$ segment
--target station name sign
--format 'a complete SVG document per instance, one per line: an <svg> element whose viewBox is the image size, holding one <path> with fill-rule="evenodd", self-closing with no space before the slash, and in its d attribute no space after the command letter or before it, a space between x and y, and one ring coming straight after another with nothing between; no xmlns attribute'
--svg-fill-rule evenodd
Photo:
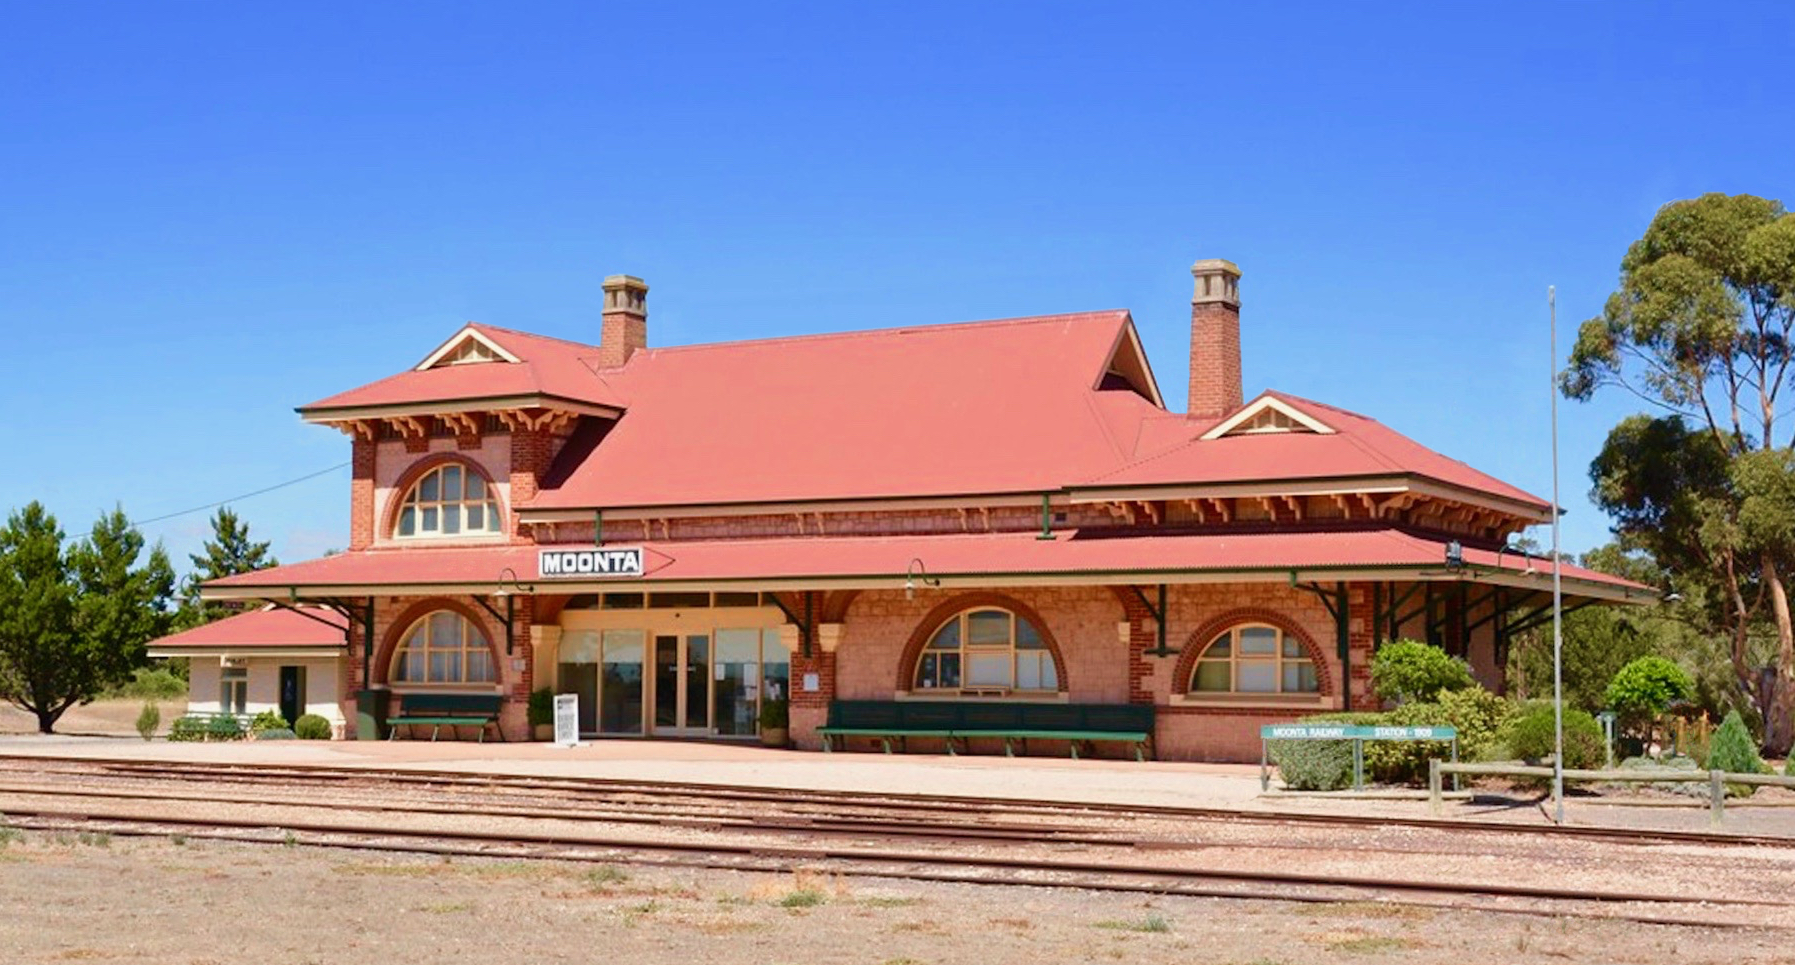
<svg viewBox="0 0 1795 965"><path fill-rule="evenodd" d="M543 578L638 578L644 576L644 551L642 547L594 547L578 549L544 549L539 551L539 576Z"/></svg>
<svg viewBox="0 0 1795 965"><path fill-rule="evenodd" d="M1261 729L1261 739L1302 740L1453 740L1457 737L1456 728L1449 726L1370 726L1348 725L1263 725Z"/></svg>

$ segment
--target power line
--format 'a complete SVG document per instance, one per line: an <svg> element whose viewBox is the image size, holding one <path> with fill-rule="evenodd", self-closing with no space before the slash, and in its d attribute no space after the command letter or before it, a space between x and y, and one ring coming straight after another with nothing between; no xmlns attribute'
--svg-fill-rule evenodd
<svg viewBox="0 0 1795 965"><path fill-rule="evenodd" d="M133 526L143 526L215 508L234 502L282 489L350 466L348 461L324 469L261 489L198 506L140 521L133 521Z"/></svg>

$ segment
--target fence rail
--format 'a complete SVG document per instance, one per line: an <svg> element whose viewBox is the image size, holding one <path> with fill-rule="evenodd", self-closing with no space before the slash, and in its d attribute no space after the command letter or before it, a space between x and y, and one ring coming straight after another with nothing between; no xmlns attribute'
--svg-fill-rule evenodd
<svg viewBox="0 0 1795 965"><path fill-rule="evenodd" d="M1711 824L1719 825L1723 819L1727 784L1795 788L1795 777L1759 774L1728 773L1721 771L1673 770L1657 771L1565 769L1562 774L1566 781L1613 783L1684 783L1707 782L1709 786ZM1552 778L1555 772L1552 767L1504 763L1456 763L1431 759L1429 763L1429 799L1431 808L1436 814L1443 809L1443 776L1500 776Z"/></svg>

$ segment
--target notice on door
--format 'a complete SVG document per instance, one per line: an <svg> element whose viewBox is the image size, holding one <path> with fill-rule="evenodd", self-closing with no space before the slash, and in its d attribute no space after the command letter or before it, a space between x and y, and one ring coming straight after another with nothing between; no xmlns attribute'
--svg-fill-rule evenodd
<svg viewBox="0 0 1795 965"><path fill-rule="evenodd" d="M571 747L576 746L579 742L578 719L578 694L560 694L555 696L553 705L555 741L558 746Z"/></svg>

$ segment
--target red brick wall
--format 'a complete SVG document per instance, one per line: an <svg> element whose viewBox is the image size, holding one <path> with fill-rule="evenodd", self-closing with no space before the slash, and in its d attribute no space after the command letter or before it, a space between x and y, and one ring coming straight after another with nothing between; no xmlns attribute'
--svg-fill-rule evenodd
<svg viewBox="0 0 1795 965"><path fill-rule="evenodd" d="M370 548L374 540L376 454L378 447L374 441L357 436L352 441L352 467L349 550Z"/></svg>
<svg viewBox="0 0 1795 965"><path fill-rule="evenodd" d="M599 365L603 368L621 367L635 351L646 347L647 318L638 314L623 312L613 312L602 315Z"/></svg>
<svg viewBox="0 0 1795 965"><path fill-rule="evenodd" d="M1237 410L1242 404L1242 383L1239 314L1239 307L1217 302L1205 302L1192 305L1189 402L1186 410L1192 417L1217 418Z"/></svg>

